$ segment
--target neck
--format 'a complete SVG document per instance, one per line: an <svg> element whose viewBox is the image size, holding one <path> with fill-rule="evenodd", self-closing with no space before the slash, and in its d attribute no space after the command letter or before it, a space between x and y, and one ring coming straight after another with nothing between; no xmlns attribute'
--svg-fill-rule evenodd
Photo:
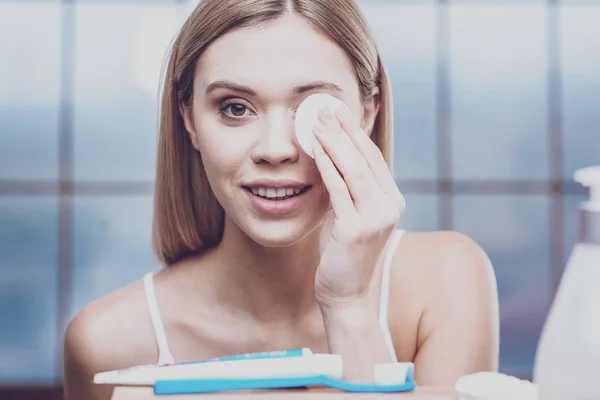
<svg viewBox="0 0 600 400"><path fill-rule="evenodd" d="M214 252L213 273L216 288L220 303L245 312L249 312L251 316L262 321L284 321L299 320L308 315L318 307L315 297L315 275L319 262L318 239L320 228L316 229L298 243L290 247L267 248L258 244L237 227L233 222L226 218L224 233L221 242Z"/></svg>

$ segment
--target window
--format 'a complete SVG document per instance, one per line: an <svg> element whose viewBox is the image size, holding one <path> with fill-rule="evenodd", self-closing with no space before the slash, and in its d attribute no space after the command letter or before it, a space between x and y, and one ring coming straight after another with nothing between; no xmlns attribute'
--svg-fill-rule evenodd
<svg viewBox="0 0 600 400"><path fill-rule="evenodd" d="M395 175L409 207L399 225L409 230L454 229L472 236L489 253L498 277L501 312L501 371L530 378L537 342L554 290L575 239L577 203L585 198L585 191L571 181L574 170L600 161L600 117L595 107L600 101L600 0L528 1L358 0L376 36L391 79L395 109ZM0 42L0 74L6 78L0 88L0 314L10 329L0 332L0 384L43 384L59 382L61 373L60 351L65 324L87 303L158 268L149 248L156 135L158 81L169 44L190 8L189 2L177 0L31 0L0 0L0 35L12 38Z"/></svg>

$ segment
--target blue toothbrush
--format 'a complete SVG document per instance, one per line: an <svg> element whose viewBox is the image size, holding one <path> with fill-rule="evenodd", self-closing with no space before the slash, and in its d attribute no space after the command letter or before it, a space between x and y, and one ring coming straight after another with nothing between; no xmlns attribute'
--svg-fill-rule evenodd
<svg viewBox="0 0 600 400"><path fill-rule="evenodd" d="M414 365L408 367L405 381L397 384L389 383L384 384L370 383L369 384L348 382L323 375L306 376L302 377L272 378L212 379L189 379L157 380L154 385L154 394L159 395L192 394L229 391L295 388L314 386L324 386L348 392L360 392L383 393L412 391L417 387L414 378Z"/></svg>

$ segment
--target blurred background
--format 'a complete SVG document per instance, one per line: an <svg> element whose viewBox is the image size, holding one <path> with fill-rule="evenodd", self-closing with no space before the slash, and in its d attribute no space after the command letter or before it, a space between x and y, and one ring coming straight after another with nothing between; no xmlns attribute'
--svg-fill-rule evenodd
<svg viewBox="0 0 600 400"><path fill-rule="evenodd" d="M377 38L392 81L395 110L395 173L409 205L401 223L406 229L421 231L453 229L470 235L484 247L493 262L498 279L501 313L501 371L530 379L539 334L576 235L576 209L587 192L571 180L575 169L600 163L600 1L495 1L361 0L361 6ZM156 142L158 82L167 47L194 4L186 0L0 0L0 322L0 398L51 398L60 396L62 338L67 322L89 302L158 268L150 247L153 180Z"/></svg>

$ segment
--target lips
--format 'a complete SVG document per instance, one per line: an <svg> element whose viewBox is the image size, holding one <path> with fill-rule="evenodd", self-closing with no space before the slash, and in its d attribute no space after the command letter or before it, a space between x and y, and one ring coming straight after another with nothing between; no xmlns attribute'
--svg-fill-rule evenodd
<svg viewBox="0 0 600 400"><path fill-rule="evenodd" d="M266 215L282 215L289 214L300 208L307 198L307 196L310 191L311 186L306 186L300 189L295 189L293 193L287 196L287 188L284 196L267 197L266 193L269 191L271 195L276 188L265 188L265 196L253 193L253 191L259 192L261 188L244 187L244 191L247 195L251 205L258 213Z"/></svg>

